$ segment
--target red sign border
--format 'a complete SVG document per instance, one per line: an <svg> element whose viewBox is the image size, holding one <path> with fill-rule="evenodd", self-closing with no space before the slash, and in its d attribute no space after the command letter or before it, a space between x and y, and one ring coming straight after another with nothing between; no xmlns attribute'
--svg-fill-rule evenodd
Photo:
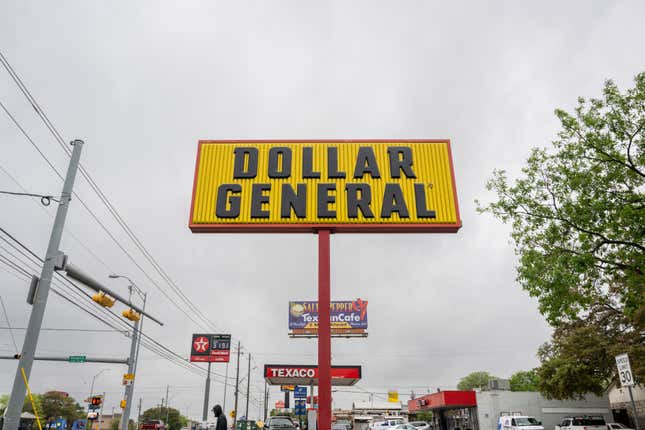
<svg viewBox="0 0 645 430"><path fill-rule="evenodd" d="M336 233L456 233L462 226L458 202L450 139L363 139L315 140L273 139L271 140L199 140L195 168L189 220L189 228L194 233L309 233L324 229ZM447 144L449 163L457 222L453 224L350 224L321 223L317 224L193 224L194 207L200 157L203 144L242 144L240 143L257 144L282 143L374 143L443 143Z"/></svg>

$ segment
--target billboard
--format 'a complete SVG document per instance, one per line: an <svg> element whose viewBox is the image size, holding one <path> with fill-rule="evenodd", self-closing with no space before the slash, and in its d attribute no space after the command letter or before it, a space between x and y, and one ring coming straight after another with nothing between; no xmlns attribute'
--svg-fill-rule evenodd
<svg viewBox="0 0 645 430"><path fill-rule="evenodd" d="M200 141L197 153L189 227L194 232L311 232L321 228L332 229L337 233L350 232L455 232L461 227L449 140L381 140L295 141Z"/></svg>
<svg viewBox="0 0 645 430"><path fill-rule="evenodd" d="M331 334L338 337L356 335L365 336L368 327L367 312L367 308L368 302L359 298L355 300L335 301L330 302L330 312ZM289 301L289 327L292 335L301 336L316 336L318 332L318 301Z"/></svg>
<svg viewBox="0 0 645 430"><path fill-rule="evenodd" d="M228 363L230 359L230 352L231 334L193 334L192 336L190 362L224 362Z"/></svg>

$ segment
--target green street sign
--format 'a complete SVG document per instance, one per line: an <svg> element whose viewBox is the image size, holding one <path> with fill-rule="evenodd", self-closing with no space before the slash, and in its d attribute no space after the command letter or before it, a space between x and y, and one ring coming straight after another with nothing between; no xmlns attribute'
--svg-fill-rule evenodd
<svg viewBox="0 0 645 430"><path fill-rule="evenodd" d="M86 356L82 355L80 356L70 356L68 357L68 361L71 363L79 363L86 362Z"/></svg>

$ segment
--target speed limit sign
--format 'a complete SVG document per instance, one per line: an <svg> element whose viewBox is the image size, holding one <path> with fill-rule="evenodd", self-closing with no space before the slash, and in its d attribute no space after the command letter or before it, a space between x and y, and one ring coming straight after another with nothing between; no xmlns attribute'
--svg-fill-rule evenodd
<svg viewBox="0 0 645 430"><path fill-rule="evenodd" d="M615 358L617 366L619 378L621 383L621 386L625 387L634 385L634 380L629 361L628 355L625 353L616 356Z"/></svg>

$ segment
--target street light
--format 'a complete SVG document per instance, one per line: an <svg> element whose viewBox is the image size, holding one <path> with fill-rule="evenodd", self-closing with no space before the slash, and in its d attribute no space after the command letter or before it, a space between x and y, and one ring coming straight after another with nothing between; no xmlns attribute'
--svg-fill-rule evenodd
<svg viewBox="0 0 645 430"><path fill-rule="evenodd" d="M110 274L108 278L113 279L123 278L129 282L128 288L130 297L128 298L131 304L133 289L143 301L142 314L140 315L131 309L124 311L123 314L126 318L133 320L133 331L130 354L130 359L128 365L128 374L132 375L136 375L141 339L141 334L143 319L143 313L145 310L147 294L140 290L132 280L128 276L115 274ZM134 378L130 385L126 385L124 395L125 405L121 419L121 429L127 429L128 425L134 389Z"/></svg>
<svg viewBox="0 0 645 430"><path fill-rule="evenodd" d="M100 371L95 375L93 376L91 384L90 393L89 397L90 401L90 403L93 396L93 394L94 384L97 377L104 372L111 370L109 368L105 368ZM88 425L88 420L89 420L86 416L85 425L85 429L89 428ZM88 416L90 411L90 410L88 405Z"/></svg>

